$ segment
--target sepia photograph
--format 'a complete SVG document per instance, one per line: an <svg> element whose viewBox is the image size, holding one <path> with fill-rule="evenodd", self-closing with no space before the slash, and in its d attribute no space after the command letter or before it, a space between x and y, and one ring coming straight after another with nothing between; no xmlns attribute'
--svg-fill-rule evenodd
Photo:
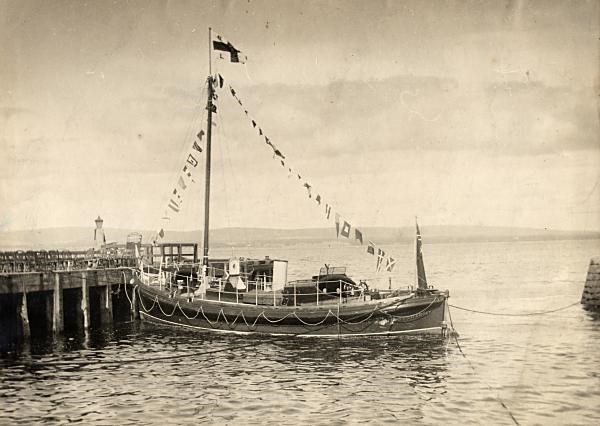
<svg viewBox="0 0 600 426"><path fill-rule="evenodd" d="M596 0L51 0L0 0L0 424L167 425L316 425L391 424L414 425L600 425L600 2Z"/></svg>

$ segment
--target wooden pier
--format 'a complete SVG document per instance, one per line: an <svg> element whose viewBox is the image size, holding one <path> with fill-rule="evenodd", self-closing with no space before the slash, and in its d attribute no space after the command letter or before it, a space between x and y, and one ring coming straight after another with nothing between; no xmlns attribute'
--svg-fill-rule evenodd
<svg viewBox="0 0 600 426"><path fill-rule="evenodd" d="M63 270L36 272L16 272L0 275L0 347L14 341L29 337L33 333L40 335L52 333L59 334L66 328L87 330L97 325L111 323L116 316L130 315L133 305L128 301L133 300L132 288L128 285L132 277L132 269L128 267L116 267L118 268L86 269L71 271Z"/></svg>

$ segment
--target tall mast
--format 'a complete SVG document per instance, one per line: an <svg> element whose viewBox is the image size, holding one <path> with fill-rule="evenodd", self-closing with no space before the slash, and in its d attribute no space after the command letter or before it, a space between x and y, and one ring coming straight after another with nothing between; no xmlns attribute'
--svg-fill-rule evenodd
<svg viewBox="0 0 600 426"><path fill-rule="evenodd" d="M210 190L211 164L211 145L212 127L213 99L214 95L213 80L211 73L211 28L209 28L209 75L207 80L208 86L208 95L207 108L208 112L207 117L206 163L205 172L205 186L204 209L203 251L202 265L208 267L209 243L209 234Z"/></svg>

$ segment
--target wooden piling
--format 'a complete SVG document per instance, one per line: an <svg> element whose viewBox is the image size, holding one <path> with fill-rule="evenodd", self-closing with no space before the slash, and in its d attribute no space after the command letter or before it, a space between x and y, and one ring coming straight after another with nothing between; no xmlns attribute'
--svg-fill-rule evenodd
<svg viewBox="0 0 600 426"><path fill-rule="evenodd" d="M106 305L105 305L107 312L109 322L113 323L113 310L112 287L112 283L109 275L107 270L103 271L106 294Z"/></svg>
<svg viewBox="0 0 600 426"><path fill-rule="evenodd" d="M83 271L81 274L81 310L83 318L83 324L84 330L88 330L90 323L89 300L89 290L87 282L87 272Z"/></svg>
<svg viewBox="0 0 600 426"><path fill-rule="evenodd" d="M137 287L133 287L132 290L132 294L131 299L132 303L131 304L132 318L135 319L139 319L139 306L137 292Z"/></svg>
<svg viewBox="0 0 600 426"><path fill-rule="evenodd" d="M591 310L600 311L600 257L591 258L581 300L581 304L583 304L585 309Z"/></svg>
<svg viewBox="0 0 600 426"><path fill-rule="evenodd" d="M55 283L53 293L53 333L57 334L63 331L64 327L64 321L62 301L62 290L60 280L60 274L57 272L55 272Z"/></svg>
<svg viewBox="0 0 600 426"><path fill-rule="evenodd" d="M53 330L53 292L49 292L45 291L43 296L45 313L46 330Z"/></svg>
<svg viewBox="0 0 600 426"><path fill-rule="evenodd" d="M21 333L24 338L29 338L31 334L27 305L27 294L24 290L21 295L19 306L19 312L21 329Z"/></svg>
<svg viewBox="0 0 600 426"><path fill-rule="evenodd" d="M101 287L100 294L100 301L101 323L104 324L108 324L112 322L112 289L110 284L107 279L105 274L104 282L101 282L98 276L98 273L96 273L96 281L97 285Z"/></svg>

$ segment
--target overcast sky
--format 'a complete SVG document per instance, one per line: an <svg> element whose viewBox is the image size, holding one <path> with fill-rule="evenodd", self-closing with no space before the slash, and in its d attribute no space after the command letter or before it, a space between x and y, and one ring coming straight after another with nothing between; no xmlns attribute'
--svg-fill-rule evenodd
<svg viewBox="0 0 600 426"><path fill-rule="evenodd" d="M248 57L246 66L215 59L213 66L237 92L244 105L294 168L348 221L357 226L407 226L416 214L427 225L484 225L590 230L600 230L599 23L599 1L491 1L429 2L245 1L224 2L1 1L0 8L0 142L2 161L0 172L0 230L89 225L100 214L108 227L151 229L158 227L195 135L205 124L203 91L208 70L208 26L231 42ZM225 88L219 91L217 124L214 129L213 226L327 227L322 208L307 198L305 188L283 169ZM202 226L203 170L198 166L179 214L172 214L170 229L196 229Z"/></svg>

